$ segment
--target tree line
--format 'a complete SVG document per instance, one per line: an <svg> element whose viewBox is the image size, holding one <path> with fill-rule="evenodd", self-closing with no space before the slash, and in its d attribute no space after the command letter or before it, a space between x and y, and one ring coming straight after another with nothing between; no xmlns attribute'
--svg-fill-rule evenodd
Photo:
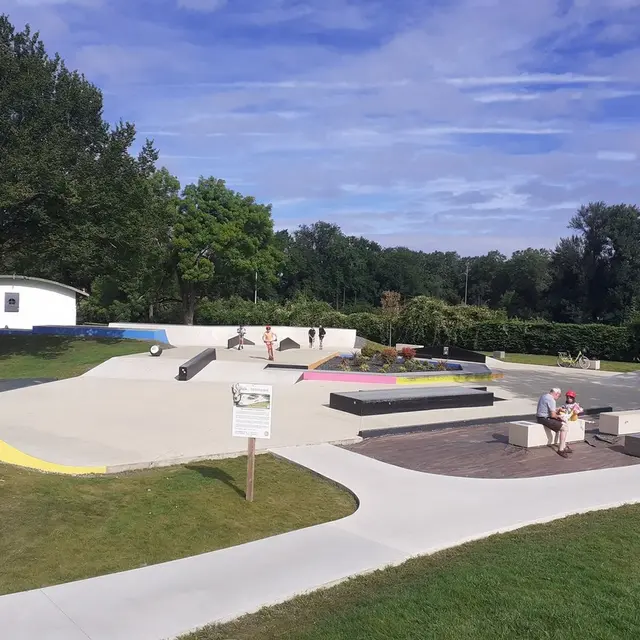
<svg viewBox="0 0 640 640"><path fill-rule="evenodd" d="M124 121L112 126L103 119L103 93L78 72L69 70L59 56L49 56L38 34L26 27L19 32L4 14L0 19L0 272L44 277L89 290L92 297L82 306L85 321L133 321L194 322L200 304L227 298L284 302L304 298L327 302L337 311L352 313L379 309L384 292L395 292L404 302L423 295L452 304L478 305L502 311L509 317L575 323L624 324L640 310L640 208L630 204L589 203L579 209L570 221L569 234L552 250L524 249L508 257L497 251L471 258L454 252L421 252L402 247L386 248L363 237L345 235L337 225L321 222L275 233L271 206L228 188L222 178L206 177L184 187L166 168L157 166L158 152L149 139L135 155L136 126Z"/></svg>

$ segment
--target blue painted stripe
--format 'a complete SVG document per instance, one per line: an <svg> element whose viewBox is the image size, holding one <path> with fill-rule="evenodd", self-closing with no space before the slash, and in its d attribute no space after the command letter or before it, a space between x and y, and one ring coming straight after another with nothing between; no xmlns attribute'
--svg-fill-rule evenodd
<svg viewBox="0 0 640 640"><path fill-rule="evenodd" d="M168 344L168 338L165 330L137 329L129 329L105 327L81 326L37 326L33 328L33 334L46 335L54 335L116 339L128 339L153 341Z"/></svg>

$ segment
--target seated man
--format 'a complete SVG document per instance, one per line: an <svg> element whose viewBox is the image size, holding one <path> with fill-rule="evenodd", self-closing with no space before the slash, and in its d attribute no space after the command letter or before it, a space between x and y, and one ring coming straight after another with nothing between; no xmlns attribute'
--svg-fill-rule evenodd
<svg viewBox="0 0 640 640"><path fill-rule="evenodd" d="M556 408L556 401L561 395L561 390L558 388L553 388L547 393L541 396L538 402L536 414L537 422L548 428L554 432L559 434L559 444L557 452L561 457L566 458L573 451L566 445L567 433L568 429L567 425L558 415Z"/></svg>

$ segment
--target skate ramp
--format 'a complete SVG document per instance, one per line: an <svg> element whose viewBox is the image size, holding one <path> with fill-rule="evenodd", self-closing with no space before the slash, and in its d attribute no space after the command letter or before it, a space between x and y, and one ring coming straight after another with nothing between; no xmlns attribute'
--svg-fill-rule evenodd
<svg viewBox="0 0 640 640"><path fill-rule="evenodd" d="M115 357L108 360L85 373L82 377L113 379L151 380L175 380L179 366L201 352L204 348L192 347L184 347L173 349L166 349L158 358L146 353Z"/></svg>

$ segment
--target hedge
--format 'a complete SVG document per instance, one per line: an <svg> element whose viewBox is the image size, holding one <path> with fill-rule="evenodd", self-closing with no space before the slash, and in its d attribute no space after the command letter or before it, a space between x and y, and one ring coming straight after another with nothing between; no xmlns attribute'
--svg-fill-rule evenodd
<svg viewBox="0 0 640 640"><path fill-rule="evenodd" d="M630 326L615 326L596 324L588 324L582 325L538 322L532 323L512 321L503 323L487 322L478 323L461 331L455 346L481 351L491 351L498 350L514 353L556 355L560 351L568 351L575 355L581 350L592 359L631 361L638 353L638 346L633 339Z"/></svg>
<svg viewBox="0 0 640 640"><path fill-rule="evenodd" d="M501 350L512 353L555 355L560 351L571 351L574 355L580 350L586 350L587 357L608 360L630 360L640 355L640 322L619 326L595 324L583 325L507 320L503 312L470 306L450 306L441 301L418 296L410 301L398 316L389 319L380 313L355 313L347 315L336 311L327 303L303 299L284 305L268 302L253 303L239 298L200 302L196 314L196 322L200 324L231 325L242 323L248 325L267 324L297 326L319 326L356 329L358 336L387 345L389 337L389 324L392 324L392 342L431 345L435 344L457 346L478 351L490 351Z"/></svg>

